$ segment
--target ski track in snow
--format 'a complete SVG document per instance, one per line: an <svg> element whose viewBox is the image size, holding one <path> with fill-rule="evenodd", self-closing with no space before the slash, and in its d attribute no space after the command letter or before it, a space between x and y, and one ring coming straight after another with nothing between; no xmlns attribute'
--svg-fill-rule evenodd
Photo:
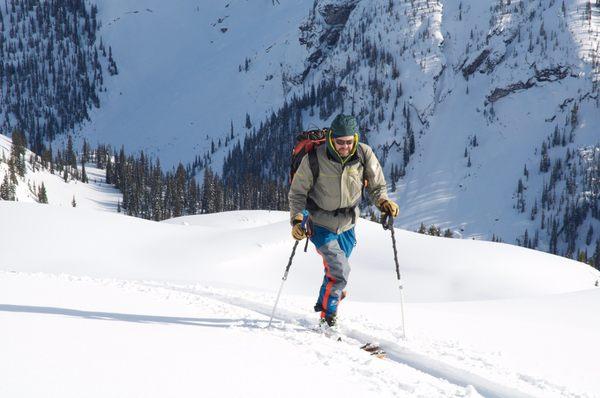
<svg viewBox="0 0 600 398"><path fill-rule="evenodd" d="M420 341L401 340L399 332L392 332L376 325L352 319L341 319L340 326L343 342L338 342L321 336L315 331L316 315L300 312L305 307L288 296L282 299L275 315L274 327L267 329L267 324L271 314L274 294L232 290L207 286L201 284L185 285L149 280L139 281L83 277L64 274L29 273L0 271L0 277L15 276L19 277L50 278L76 283L89 283L136 291L166 300L178 299L191 305L210 310L222 317L213 319L206 317L180 317L124 314L120 313L36 306L0 304L0 312L33 313L125 322L160 323L174 323L183 325L234 328L251 332L265 332L298 346L310 350L323 363L337 365L340 358L344 358L343 366L349 366L350 372L368 380L371 389L386 396L532 397L550 396L573 397L583 396L571 393L564 388L535 377L516 373L509 374L471 352L460 352L460 347L438 342L430 343L430 353L472 356L468 360L479 362L478 370L485 369L489 374L481 375L442 361L433 356L419 352L412 348ZM387 359L380 360L358 349L364 342L378 342L387 353ZM408 369L428 381L426 385L416 386L398 377L398 370L402 370L404 375Z"/></svg>
<svg viewBox="0 0 600 398"><path fill-rule="evenodd" d="M383 340L375 335L363 332L340 324L340 331L345 338L344 340L355 346L368 342L377 341L387 353L390 361L407 366L436 378L446 380L455 385L469 389L473 387L487 397L513 397L518 398L531 396L515 389L498 384L465 370L459 369L430 357L415 352L410 349L390 340ZM272 308L261 302L218 292L216 289L207 288L203 289L197 287L193 288L179 287L173 285L147 284L149 286L158 286L186 293L203 295L225 303L243 308L270 318ZM286 322L303 330L310 330L314 323L308 316L281 308L277 308L276 318L283 322L282 328L286 330Z"/></svg>
<svg viewBox="0 0 600 398"><path fill-rule="evenodd" d="M0 271L0 280L12 277L60 281L87 286L103 286L141 293L150 298L183 302L198 308L198 312L207 310L218 317L214 319L206 316L192 317L143 315L118 312L81 310L59 306L45 306L0 304L0 313L41 314L45 316L62 316L103 321L126 322L154 324L174 324L190 326L215 327L251 333L266 333L312 354L318 362L330 367L334 374L338 374L340 368L367 385L367 389L377 396L402 397L426 397L437 396L470 397L475 398L480 396L471 388L465 389L442 380L430 377L407 367L398 372L397 366L392 366L356 348L354 342L341 343L324 337L309 328L311 323L307 320L293 321L269 330L265 328L268 321L267 306L238 297L229 297L215 292L211 292L211 288L189 288L150 281L141 282L110 279L99 279L87 277L79 277L65 274L23 273Z"/></svg>
<svg viewBox="0 0 600 398"><path fill-rule="evenodd" d="M418 353L405 346L400 342L381 338L375 333L366 333L357 329L341 324L340 331L345 342L357 347L367 342L377 342L386 351L389 361L412 368L438 379L444 379L451 383L469 390L473 388L486 397L508 398L512 397L517 398L534 397L515 388L502 385L469 371L452 366L429 356ZM252 299L236 296L234 292L223 293L221 289L197 286L188 287L152 282L145 282L146 286L163 288L188 294L204 296L231 305L245 309L270 318L272 307L256 298ZM277 319L281 321L279 329L286 331L313 331L315 324L313 317L282 308L280 303L274 318L275 324ZM517 378L535 387L540 386L553 390L558 394L565 397L576 396L569 393L562 388L541 380L524 375L516 374ZM268 297L262 295L263 300Z"/></svg>

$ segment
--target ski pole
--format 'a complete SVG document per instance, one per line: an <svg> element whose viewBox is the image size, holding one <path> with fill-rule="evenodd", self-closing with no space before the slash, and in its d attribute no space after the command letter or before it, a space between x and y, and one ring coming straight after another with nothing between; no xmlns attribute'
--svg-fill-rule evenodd
<svg viewBox="0 0 600 398"><path fill-rule="evenodd" d="M404 305L403 284L400 273L399 266L395 236L394 229L394 221L391 215L386 213L382 213L381 220L382 225L385 230L389 229L391 231L391 235L393 244L394 259L396 268L396 273L399 286L401 300L402 330L403 338L406 338L405 318L404 311Z"/></svg>
<svg viewBox="0 0 600 398"><path fill-rule="evenodd" d="M268 324L268 328L270 328L276 309L279 300L283 287L284 283L287 279L290 267L291 267L293 257L294 257L296 249L300 241L296 241L294 244L292 252L285 270L276 300L274 305L270 319Z"/></svg>

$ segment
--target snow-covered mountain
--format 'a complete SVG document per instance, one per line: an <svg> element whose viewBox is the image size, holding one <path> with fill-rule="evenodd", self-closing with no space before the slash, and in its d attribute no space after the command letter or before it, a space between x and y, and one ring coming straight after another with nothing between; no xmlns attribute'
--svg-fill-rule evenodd
<svg viewBox="0 0 600 398"><path fill-rule="evenodd" d="M423 223L453 230L460 236L490 239L495 236L513 244L518 240L523 244L576 257L578 249L593 252L599 237L597 233L585 243L583 237L591 227L596 231L600 228L598 212L589 209L598 207L597 185L596 181L597 159L589 159L599 145L598 121L598 7L587 2L522 1L466 2L415 1L405 2L324 2L315 7L313 27L319 34L324 30L327 7L339 4L354 5L335 47L330 50L313 73L316 81L333 75L343 90L344 107L362 116L362 124L370 130L368 139L384 160L389 174L398 169L397 198L402 210L398 225L415 230ZM553 167L560 161L563 167L553 176L550 167L540 172L544 144ZM551 222L556 222L560 241L552 248ZM530 239L538 235L535 245L523 240L526 229ZM552 203L545 198L549 190L554 198ZM410 146L413 136L416 142L414 154ZM566 232L570 229L579 229L580 234ZM520 178L524 187L518 192Z"/></svg>
<svg viewBox="0 0 600 398"><path fill-rule="evenodd" d="M246 114L250 115L250 125L258 125L284 102L282 79L290 65L303 62L305 53L298 40L299 27L309 7L306 1L284 1L274 6L270 0L213 2L186 0L173 3L156 0L142 1L104 1L97 5L103 23L100 32L104 40L111 43L113 54L118 63L120 73L106 82L107 90L101 98L103 105L91 114L91 121L81 126L81 132L90 138L119 147L122 143L131 153L141 149L151 156L158 156L167 168L181 161L190 162L197 156L202 157L211 150L211 142L218 148L224 146L225 138L232 133L237 141L251 130L246 128ZM219 169L224 155L214 158L213 168Z"/></svg>
<svg viewBox="0 0 600 398"><path fill-rule="evenodd" d="M99 6L102 37L111 44L121 72L110 80L101 106L82 130L105 141L159 155L167 164L198 156L219 173L225 157L238 142L284 104L304 95L311 99L310 106L294 104L302 127L327 125L338 111L353 113L359 117L364 135L383 160L388 178L393 181L402 212L396 225L415 230L423 223L453 230L457 236L503 240L575 257L585 251L590 259L600 234L597 210L598 194L585 183L595 177L585 172L596 165L588 156L598 145L598 78L599 9L596 3L583 1L393 1L321 0L310 2L264 1L257 4L238 0L217 4L189 1L174 5L163 3L108 2ZM329 86L320 93L332 97L325 100L310 98L325 84ZM295 123L288 123L290 141L284 148L291 146ZM551 166L541 169L543 151ZM561 170L551 175L560 158ZM564 221L565 214L575 221L570 225ZM286 149L274 156L288 157Z"/></svg>
<svg viewBox="0 0 600 398"><path fill-rule="evenodd" d="M597 375L599 351L597 340L600 273L585 265L564 258L506 244L439 238L396 230L405 295L406 339L402 338L399 295L389 232L377 224L361 220L357 227L358 245L353 254L348 296L340 306L341 343L313 331L318 315L311 311L322 276L321 259L314 250L296 252L271 330L266 327L292 246L286 212L247 211L185 217L161 223L86 209L0 201L0 336L0 394L13 397L192 396L306 397L315 393L361 397L597 397L600 386ZM376 340L388 351L388 359L379 360L358 349L360 341Z"/></svg>
<svg viewBox="0 0 600 398"><path fill-rule="evenodd" d="M106 47L97 33L100 25L97 6L83 0L30 1L26 0L14 0L0 4L0 132L9 136L15 128L25 131L32 150L41 154L48 141L73 130L81 122L89 119L89 111L100 106L99 94L104 90L104 78L117 73L117 67L111 54L110 46Z"/></svg>

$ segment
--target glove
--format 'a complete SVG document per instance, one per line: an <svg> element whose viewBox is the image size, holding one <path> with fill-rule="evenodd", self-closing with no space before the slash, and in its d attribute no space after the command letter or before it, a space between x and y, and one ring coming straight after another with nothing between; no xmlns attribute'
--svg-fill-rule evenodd
<svg viewBox="0 0 600 398"><path fill-rule="evenodd" d="M292 235L294 239L299 241L305 239L307 236L306 232L302 226L302 223L304 219L304 214L302 213L297 213L294 217L293 221L292 222L293 225L292 230Z"/></svg>
<svg viewBox="0 0 600 398"><path fill-rule="evenodd" d="M394 202L388 199L381 199L378 204L378 208L383 212L388 214L395 218L396 217L397 217L399 213L399 209L398 205Z"/></svg>

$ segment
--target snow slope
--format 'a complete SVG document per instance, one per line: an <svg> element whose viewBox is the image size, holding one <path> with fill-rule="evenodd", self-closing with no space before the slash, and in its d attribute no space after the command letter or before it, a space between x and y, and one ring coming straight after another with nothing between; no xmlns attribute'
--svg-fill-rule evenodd
<svg viewBox="0 0 600 398"><path fill-rule="evenodd" d="M86 173L88 177L89 183L73 180L65 182L59 173L52 173L39 165L39 159L35 168L31 161L33 153L27 149L25 157L26 162L26 172L24 177L18 177L15 195L19 202L38 203L38 190L43 183L47 194L48 204L56 206L71 207L74 199L77 207L86 209L117 212L118 202L122 202L122 194L114 186L106 184L105 171L97 168L90 164L86 165ZM10 157L12 142L10 138L0 135L0 183L9 169L7 163L1 160Z"/></svg>
<svg viewBox="0 0 600 398"><path fill-rule="evenodd" d="M230 123L234 124L234 135L243 137L247 131L244 127L246 112L257 124L281 105L283 97L281 75L286 71L282 60L292 63L302 61L296 32L309 4L302 1L285 1L275 8L269 0L254 1L234 0L219 3L191 0L174 3L159 1L115 0L98 2L99 15L103 23L100 34L110 44L119 68L119 74L107 81L107 91L102 98L102 107L91 114L91 123L84 124L80 130L94 142L109 143L118 148L123 144L130 151L144 150L147 154L160 157L162 164L169 168L180 161L187 162L209 150L212 138L223 138L230 133ZM247 58L252 64L248 72L239 72L238 66L245 64Z"/></svg>
<svg viewBox="0 0 600 398"><path fill-rule="evenodd" d="M297 251L272 329L265 329L292 245L285 212L249 211L187 217L156 223L111 213L24 203L0 202L0 317L5 327L0 330L0 350L9 361L0 361L1 396L192 396L200 391L209 396L305 396L316 393L356 396L481 396L594 397L600 389L597 373L600 349L596 343L600 290L594 286L600 274L585 265L551 255L502 244L435 238L397 230L402 276L405 284L407 339L401 339L398 286L395 277L390 237L379 225L362 220L357 228L359 243L353 255L349 295L340 308L340 331L346 336L341 344L311 331L318 318L311 310L322 276L321 260L311 247L308 253ZM378 340L390 354L387 360L374 359L356 348L360 341Z"/></svg>

